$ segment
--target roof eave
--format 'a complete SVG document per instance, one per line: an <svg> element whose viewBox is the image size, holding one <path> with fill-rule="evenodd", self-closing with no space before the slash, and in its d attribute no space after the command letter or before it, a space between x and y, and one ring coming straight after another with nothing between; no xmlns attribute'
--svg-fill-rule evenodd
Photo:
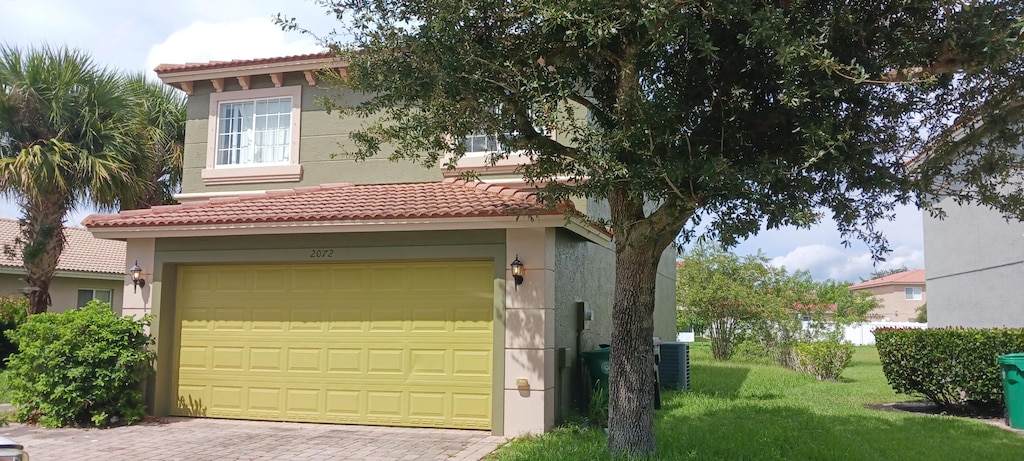
<svg viewBox="0 0 1024 461"><path fill-rule="evenodd" d="M580 217L555 214L512 216L486 216L443 218L417 218L327 221L260 222L246 223L206 224L158 226L120 226L116 227L86 226L96 238L115 239L227 236L248 235L374 232L457 230L563 227L595 243L605 246L611 243L611 235L598 229L591 223Z"/></svg>

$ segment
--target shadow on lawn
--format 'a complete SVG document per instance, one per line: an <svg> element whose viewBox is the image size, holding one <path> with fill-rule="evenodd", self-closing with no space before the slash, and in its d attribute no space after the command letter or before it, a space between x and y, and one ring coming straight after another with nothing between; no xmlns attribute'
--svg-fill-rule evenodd
<svg viewBox="0 0 1024 461"><path fill-rule="evenodd" d="M691 388L695 394L735 399L739 397L739 392L751 369L750 367L729 363L725 366L718 364L708 365L691 363L690 371L691 383ZM714 386L708 385L703 381L714 381Z"/></svg>
<svg viewBox="0 0 1024 461"><path fill-rule="evenodd" d="M983 423L955 418L909 415L894 418L870 413L843 415L827 415L792 407L775 407L754 402L731 402L728 408L683 416L685 412L662 415L657 424L658 455L653 459L666 460L706 460L725 459L766 460L870 460L889 459L934 461L972 459L999 460L1019 459L1024 449L1024 437L988 426ZM686 406L686 396L680 395L681 406Z"/></svg>

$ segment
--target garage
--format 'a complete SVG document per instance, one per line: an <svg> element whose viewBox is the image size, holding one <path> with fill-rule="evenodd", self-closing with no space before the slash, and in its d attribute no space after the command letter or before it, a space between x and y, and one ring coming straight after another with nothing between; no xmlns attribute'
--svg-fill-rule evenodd
<svg viewBox="0 0 1024 461"><path fill-rule="evenodd" d="M175 353L172 369L170 413L185 416L400 426L491 429L493 383L494 261L418 261L410 262L319 264L227 265L178 266L175 294Z"/></svg>

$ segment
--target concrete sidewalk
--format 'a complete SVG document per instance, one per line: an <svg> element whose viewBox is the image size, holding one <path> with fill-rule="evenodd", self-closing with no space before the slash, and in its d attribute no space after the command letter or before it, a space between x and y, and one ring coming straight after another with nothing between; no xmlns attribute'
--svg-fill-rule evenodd
<svg viewBox="0 0 1024 461"><path fill-rule="evenodd" d="M475 461L494 450L506 438L491 436L488 432L460 430L404 428L229 420L217 419L169 417L133 426L104 429L47 429L17 424L0 428L0 436L7 437L23 445L33 460L51 461L93 459L113 461L277 460L424 460Z"/></svg>

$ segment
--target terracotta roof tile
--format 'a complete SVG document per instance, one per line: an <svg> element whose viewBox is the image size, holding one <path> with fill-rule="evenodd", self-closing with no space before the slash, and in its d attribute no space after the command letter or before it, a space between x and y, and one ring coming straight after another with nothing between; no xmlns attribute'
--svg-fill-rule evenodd
<svg viewBox="0 0 1024 461"><path fill-rule="evenodd" d="M94 238L88 230L80 227L65 227L66 244L57 265L57 270L62 271L89 272L117 274L123 274L125 270L125 242ZM12 244L19 233L18 220L4 219L0 218L0 240L4 245ZM14 258L0 255L0 266L13 267L22 267L20 251Z"/></svg>
<svg viewBox="0 0 1024 461"><path fill-rule="evenodd" d="M208 70L250 66L268 64L275 64L302 61L320 59L327 59L333 57L332 53L328 52L276 57L225 61L214 61L194 63L174 64L159 64L154 70L157 74L204 70Z"/></svg>
<svg viewBox="0 0 1024 461"><path fill-rule="evenodd" d="M870 288L878 286L902 284L917 285L924 285L926 281L925 273L924 269L915 269L894 274L866 281L849 287L849 289L854 290Z"/></svg>
<svg viewBox="0 0 1024 461"><path fill-rule="evenodd" d="M562 214L571 209L571 203L549 209L540 203L534 194L504 187L456 179L448 179L442 182L374 185L331 184L250 195L212 198L208 200L182 205L163 206L108 215L91 215L82 221L85 226L95 228L234 224L243 223L342 221L424 218L447 218Z"/></svg>

